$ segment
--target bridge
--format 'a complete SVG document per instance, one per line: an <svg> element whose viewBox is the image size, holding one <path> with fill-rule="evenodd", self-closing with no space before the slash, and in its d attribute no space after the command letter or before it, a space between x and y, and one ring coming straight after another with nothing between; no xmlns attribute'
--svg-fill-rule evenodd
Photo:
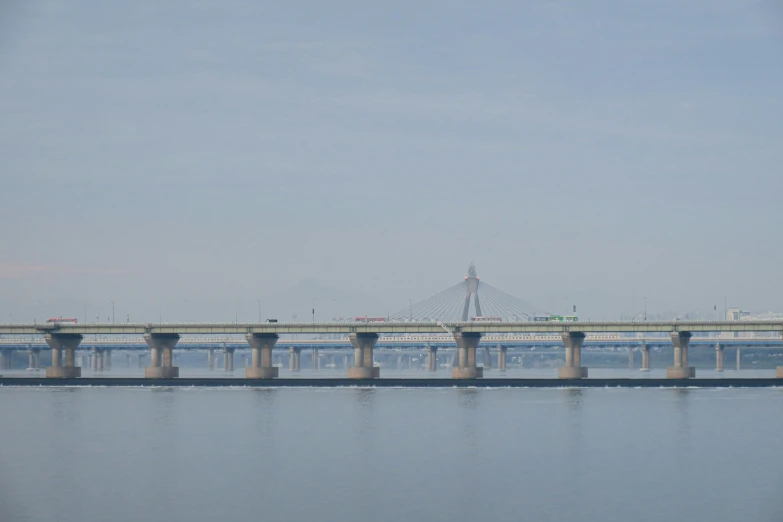
<svg viewBox="0 0 783 522"><path fill-rule="evenodd" d="M341 346L353 348L353 365L348 368L348 379L375 379L380 377L380 370L373 358L374 349L379 342L402 345L406 336L425 345L428 352L427 369L437 369L437 348L450 345L457 352L451 374L454 379L478 379L483 377L483 367L477 365L476 354L481 339L498 345L498 367L505 370L508 345L551 341L564 349L565 363L557 372L560 379L582 379L588 377L588 369L581 364L581 351L585 342L612 340L616 343L635 343L641 347L643 367L649 369L649 345L664 339L673 347L673 365L667 368L667 379L687 379L695 377L695 368L688 366L688 348L694 335L697 342L701 336L715 342L717 367L723 367L723 348L729 340L723 341L723 335L765 333L770 336L763 342L778 343L783 333L783 321L759 321L579 322L576 317L550 316L537 307L481 282L472 264L463 281L388 318L365 318L361 321L280 323L272 321L253 323L167 323L81 324L59 321L36 324L0 324L0 336L29 336L42 338L52 351L52 364L46 371L47 378L75 378L81 376L81 368L75 364L76 351L85 336L122 336L118 343L146 344L150 351L150 365L145 368L145 378L177 379L180 370L174 364L174 350L183 335L212 336L243 336L251 351L251 364L246 369L247 379L273 379L278 377L278 368L273 364L272 353L281 336L322 335L344 337ZM291 368L298 368L302 345L293 340L285 340L291 354ZM232 361L236 344L223 341ZM31 362L35 365L35 349L31 349ZM777 376L783 378L783 367L778 367ZM641 342L638 337L646 335L652 339ZM8 365L5 354L0 368ZM312 349L319 347L309 340ZM31 340L29 346L41 344ZM7 343L5 351L14 346Z"/></svg>
<svg viewBox="0 0 783 522"><path fill-rule="evenodd" d="M373 349L392 347L427 351L427 369L437 370L437 350L451 350L456 352L452 378L474 379L483 377L483 368L477 364L476 353L480 341L497 349L497 367L504 371L508 349L536 346L564 350L566 363L557 373L562 380L587 378L587 368L581 365L582 346L623 346L642 351L642 369L649 369L649 350L651 346L672 345L674 355L673 365L667 369L667 377L674 379L695 378L695 369L687 365L688 348L691 344L714 345L716 350L716 369L723 370L723 348L730 345L776 347L783 347L783 322L767 321L745 322L678 321L668 322L504 322L500 321L444 322L413 322L265 323L204 323L74 324L64 323L0 325L0 336L16 336L12 338L0 338L0 352L4 356L0 368L7 367L7 350L30 350L31 367L37 367L36 359L42 347L52 348L52 366L46 369L48 378L79 377L82 369L75 362L76 351L87 336L97 336L85 342L102 358L95 361L103 364L103 354L113 349L133 350L150 349L151 361L144 374L149 378L176 378L179 374L173 355L182 335L203 336L183 339L179 348L208 350L212 361L212 350L222 348L229 354L232 369L234 351L243 347L250 348L251 362L245 377L252 379L273 379L279 376L278 368L273 364L272 351L275 347L290 350L292 369L298 369L301 349L354 350L353 366L347 369L350 379L370 379L380 377L380 369L373 362ZM767 333L770 337L725 337L736 332ZM341 335L339 339L301 339L296 336L313 335ZM777 375L783 378L783 368L778 368ZM292 337L280 341L280 334Z"/></svg>

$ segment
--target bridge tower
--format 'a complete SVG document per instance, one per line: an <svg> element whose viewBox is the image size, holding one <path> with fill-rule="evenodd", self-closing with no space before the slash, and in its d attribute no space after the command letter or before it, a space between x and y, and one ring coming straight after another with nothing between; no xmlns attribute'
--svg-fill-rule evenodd
<svg viewBox="0 0 783 522"><path fill-rule="evenodd" d="M464 323L469 320L469 312L471 296L473 296L475 310L478 317L482 315L478 293L479 283L479 279L476 271L475 266L472 262L468 269L468 275L464 278L466 293L461 319Z"/></svg>

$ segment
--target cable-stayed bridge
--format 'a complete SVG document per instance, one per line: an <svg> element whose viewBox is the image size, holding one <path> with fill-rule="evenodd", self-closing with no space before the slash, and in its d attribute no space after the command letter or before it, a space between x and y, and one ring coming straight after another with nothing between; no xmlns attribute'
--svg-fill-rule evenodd
<svg viewBox="0 0 783 522"><path fill-rule="evenodd" d="M539 317L550 317L546 311L480 280L475 269L475 265L471 264L464 280L436 294L392 315L389 319L393 321L425 322L430 321L460 321L465 322L470 320L503 321L529 321Z"/></svg>

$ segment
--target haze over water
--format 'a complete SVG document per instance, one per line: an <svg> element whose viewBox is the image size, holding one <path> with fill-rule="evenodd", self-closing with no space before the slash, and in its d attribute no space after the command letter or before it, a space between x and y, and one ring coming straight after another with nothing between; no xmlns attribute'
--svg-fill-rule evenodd
<svg viewBox="0 0 783 522"><path fill-rule="evenodd" d="M457 522L481 520L592 521L780 521L783 517L780 434L783 430L783 389L437 389L421 390L352 388L328 389L4 388L0 396L3 435L0 454L0 519L9 522L56 520L63 522L168 520L190 522L241 519L347 521L447 520Z"/></svg>

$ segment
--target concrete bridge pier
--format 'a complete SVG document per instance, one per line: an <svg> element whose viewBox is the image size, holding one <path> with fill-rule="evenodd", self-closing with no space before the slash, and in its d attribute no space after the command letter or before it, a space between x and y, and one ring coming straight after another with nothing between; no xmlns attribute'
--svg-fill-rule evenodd
<svg viewBox="0 0 783 522"><path fill-rule="evenodd" d="M581 350L585 337L584 332L570 332L561 334L565 350L565 365L558 369L558 377L562 379L576 379L587 378L588 374L588 369L581 366Z"/></svg>
<svg viewBox="0 0 783 522"><path fill-rule="evenodd" d="M289 351L290 355L289 366L290 371L300 371L301 357L301 348L292 346Z"/></svg>
<svg viewBox="0 0 783 522"><path fill-rule="evenodd" d="M246 370L246 378L251 379L270 379L278 377L278 368L272 365L272 351L278 339L278 334L256 333L246 334L246 338L251 348L251 361L250 365Z"/></svg>
<svg viewBox="0 0 783 522"><path fill-rule="evenodd" d="M46 369L46 378L75 378L81 376L81 368L75 365L75 351L82 339L81 334L48 334L43 337L52 350L52 366Z"/></svg>
<svg viewBox="0 0 783 522"><path fill-rule="evenodd" d="M348 369L348 378L357 379L371 379L380 377L380 368L373 365L373 351L378 339L378 335L374 333L350 333L349 339L354 349L354 366Z"/></svg>
<svg viewBox="0 0 783 522"><path fill-rule="evenodd" d="M131 367L131 361L132 357L131 354L126 354L126 367L130 369Z"/></svg>
<svg viewBox="0 0 783 522"><path fill-rule="evenodd" d="M666 377L670 379L685 379L695 377L695 368L687 365L687 358L688 348L691 336L691 332L672 332L671 336L674 352L674 361L672 367L667 367L666 373Z"/></svg>
<svg viewBox="0 0 783 522"><path fill-rule="evenodd" d="M211 371L215 369L215 360L214 349L212 348L208 348L207 353L207 359L208 369Z"/></svg>
<svg viewBox="0 0 783 522"><path fill-rule="evenodd" d="M103 357L104 369L106 371L110 371L112 366L112 349L107 347L104 351Z"/></svg>
<svg viewBox="0 0 783 522"><path fill-rule="evenodd" d="M724 346L719 343L717 343L715 347L716 353L716 371L720 372L724 372Z"/></svg>
<svg viewBox="0 0 783 522"><path fill-rule="evenodd" d="M452 378L459 379L474 379L483 377L483 368L476 367L476 350L481 338L481 333L463 332L457 332L454 336L457 346L457 366L452 369Z"/></svg>
<svg viewBox="0 0 783 522"><path fill-rule="evenodd" d="M28 352L29 360L28 370L32 370L37 371L40 369L40 348L30 348Z"/></svg>
<svg viewBox="0 0 783 522"><path fill-rule="evenodd" d="M93 372L97 372L98 371L99 361L99 349L94 346L93 347L91 357L91 365Z"/></svg>
<svg viewBox="0 0 783 522"><path fill-rule="evenodd" d="M0 352L0 370L11 370L11 351L8 349L2 349Z"/></svg>
<svg viewBox="0 0 783 522"><path fill-rule="evenodd" d="M102 349L98 349L97 352L97 358L96 356L97 364L97 370L99 371L103 371L104 369L104 361L105 351Z"/></svg>
<svg viewBox="0 0 783 522"><path fill-rule="evenodd" d="M736 352L736 371L740 371L741 367L741 349L738 345Z"/></svg>
<svg viewBox="0 0 783 522"><path fill-rule="evenodd" d="M224 371L234 372L234 359L235 347L231 346L224 345L223 349L224 353Z"/></svg>
<svg viewBox="0 0 783 522"><path fill-rule="evenodd" d="M642 344L641 347L642 360L642 364L641 371L650 371L650 352L648 344Z"/></svg>
<svg viewBox="0 0 783 522"><path fill-rule="evenodd" d="M179 339L179 334L145 334L144 339L151 351L151 359L150 366L145 369L145 378L177 378L179 375L179 368L173 365L173 350Z"/></svg>
<svg viewBox="0 0 783 522"><path fill-rule="evenodd" d="M320 361L319 352L318 348L313 348L312 350L312 354L311 358L312 362L312 367L315 371L320 369Z"/></svg>
<svg viewBox="0 0 783 522"><path fill-rule="evenodd" d="M498 371L506 371L507 363L507 346L498 345Z"/></svg>
<svg viewBox="0 0 783 522"><path fill-rule="evenodd" d="M629 362L629 369L633 370L635 366L634 355L634 351L632 346L628 346Z"/></svg>
<svg viewBox="0 0 783 522"><path fill-rule="evenodd" d="M428 346L427 354L428 358L427 370L433 372L437 371L437 346Z"/></svg>
<svg viewBox="0 0 783 522"><path fill-rule="evenodd" d="M137 355L138 359L138 368L143 368L144 366L144 360L145 354L139 354Z"/></svg>

